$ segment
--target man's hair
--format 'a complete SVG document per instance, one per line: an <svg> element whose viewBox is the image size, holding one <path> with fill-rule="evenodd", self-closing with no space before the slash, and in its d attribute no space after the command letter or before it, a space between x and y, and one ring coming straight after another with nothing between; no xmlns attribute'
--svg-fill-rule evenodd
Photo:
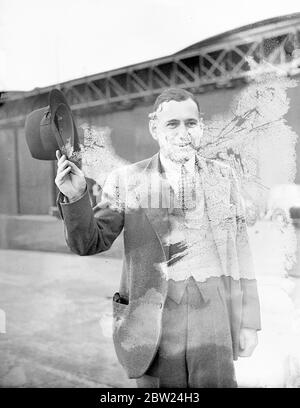
<svg viewBox="0 0 300 408"><path fill-rule="evenodd" d="M157 97L157 98L154 104L153 110L153 114L152 115L157 111L160 105L164 102L168 102L173 100L177 102L186 101L184 100L190 99L194 101L196 104L200 115L200 109L198 101L192 93L186 90L179 88L169 88L165 90Z"/></svg>

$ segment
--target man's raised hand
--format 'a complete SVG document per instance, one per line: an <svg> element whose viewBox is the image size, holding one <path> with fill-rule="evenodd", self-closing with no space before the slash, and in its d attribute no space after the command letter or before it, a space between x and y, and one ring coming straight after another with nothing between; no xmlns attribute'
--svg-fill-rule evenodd
<svg viewBox="0 0 300 408"><path fill-rule="evenodd" d="M55 183L60 191L71 201L74 201L81 197L85 191L87 186L84 174L75 164L68 160L65 155L61 155L60 151L58 149L56 152L57 161L58 159L57 166L58 166L57 173L55 180Z"/></svg>

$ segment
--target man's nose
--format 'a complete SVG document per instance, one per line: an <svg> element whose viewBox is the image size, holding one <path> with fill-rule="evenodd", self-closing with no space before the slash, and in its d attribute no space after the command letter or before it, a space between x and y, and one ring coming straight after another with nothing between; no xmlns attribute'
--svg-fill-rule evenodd
<svg viewBox="0 0 300 408"><path fill-rule="evenodd" d="M185 139L188 135L188 127L183 123L181 124L180 125L177 130L179 131L177 133L179 137Z"/></svg>

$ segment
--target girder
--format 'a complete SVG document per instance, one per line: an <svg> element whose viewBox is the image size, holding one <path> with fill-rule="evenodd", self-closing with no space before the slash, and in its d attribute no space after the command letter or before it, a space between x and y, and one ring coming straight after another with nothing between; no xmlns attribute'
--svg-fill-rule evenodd
<svg viewBox="0 0 300 408"><path fill-rule="evenodd" d="M73 111L81 111L94 108L115 109L119 106L128 106L138 100L153 98L165 88L175 86L193 90L193 92L204 92L208 86L223 87L234 86L239 80L248 80L250 68L246 58L251 57L257 62L266 61L276 67L280 67L287 75L297 75L300 71L300 57L292 58L291 50L300 48L300 18L296 23L273 26L267 30L259 29L248 32L246 36L236 36L230 39L225 38L214 43L203 46L199 43L199 48L184 51L174 55L119 69L59 84L58 87L64 92ZM23 123L26 115L33 110L47 105L49 91L55 86L38 89L24 93L20 96L5 97L1 99L2 105L0 109L0 126L10 126L14 123Z"/></svg>

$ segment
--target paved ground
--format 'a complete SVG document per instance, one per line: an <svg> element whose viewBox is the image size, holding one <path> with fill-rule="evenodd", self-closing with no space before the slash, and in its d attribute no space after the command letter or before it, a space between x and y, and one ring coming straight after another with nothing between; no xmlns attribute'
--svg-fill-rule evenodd
<svg viewBox="0 0 300 408"><path fill-rule="evenodd" d="M74 255L27 251L0 250L0 308L6 312L6 334L0 334L0 386L39 387L135 387L135 381L127 379L116 358L108 328L99 324L99 320L111 311L111 296L118 288L121 266L121 261L102 257L81 257Z"/></svg>

